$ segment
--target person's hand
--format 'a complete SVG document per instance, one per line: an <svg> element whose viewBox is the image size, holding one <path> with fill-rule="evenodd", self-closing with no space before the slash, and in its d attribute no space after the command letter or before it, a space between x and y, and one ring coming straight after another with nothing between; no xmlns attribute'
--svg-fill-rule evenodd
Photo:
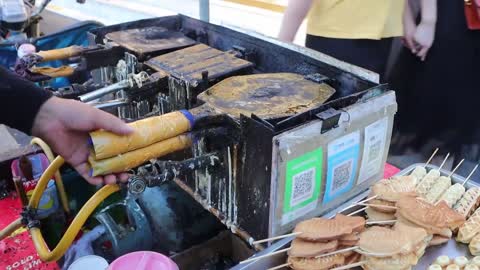
<svg viewBox="0 0 480 270"><path fill-rule="evenodd" d="M404 15L403 24L403 36L402 40L404 45L405 46L414 54L416 54L416 48L414 40L414 36L417 29L417 26L411 15L411 14L406 11L405 12L406 14ZM407 8L409 8L408 5Z"/></svg>
<svg viewBox="0 0 480 270"><path fill-rule="evenodd" d="M34 121L32 130L32 134L43 139L52 147L53 151L60 155L71 165L91 184L98 185L103 183L108 184L116 183L118 180L123 182L127 181L129 176L125 173L100 177L90 177L90 168L87 159L90 152L89 139L89 132L100 129L104 129L120 135L125 135L133 132L132 128L116 117L112 115L75 100L70 100L52 97L42 105Z"/></svg>
<svg viewBox="0 0 480 270"><path fill-rule="evenodd" d="M417 27L416 31L414 35L415 50L415 54L423 61L425 60L429 50L431 47L434 41L435 33L435 23L429 22L424 22L422 21Z"/></svg>

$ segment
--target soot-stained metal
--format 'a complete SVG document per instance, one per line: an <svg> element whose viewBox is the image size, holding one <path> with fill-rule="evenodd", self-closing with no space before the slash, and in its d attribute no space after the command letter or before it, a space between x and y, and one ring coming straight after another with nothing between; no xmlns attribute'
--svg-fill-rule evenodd
<svg viewBox="0 0 480 270"><path fill-rule="evenodd" d="M219 160L211 166L199 166L192 170L183 167L181 174L175 175L174 181L228 227L248 242L269 236L272 176L272 149L274 136L310 121L317 119L317 114L330 108L339 109L360 100L361 94L354 94L372 88L377 84L367 80L359 73L353 74L344 70L355 70L347 64L336 66L324 61L327 57L303 50L294 50L277 42L211 24L181 15L143 20L99 28L91 31L89 37L92 44L107 42L125 47L125 51L132 53L142 61L147 61L138 67L156 75L159 90L168 97L171 109L191 109L196 118L195 129L206 129L221 126L229 130L225 136L201 136L195 139L191 150L182 158L193 162L213 154ZM262 73L282 73L283 82L290 80L290 84L278 83L278 89L268 87L262 88L260 80L252 82L250 76L260 78ZM283 99L285 105L280 112L268 113L274 105L256 102L273 98ZM171 41L167 33L175 40L168 46L162 41L156 46L154 42L145 40L152 29L162 34L150 36L151 41L162 36ZM215 101L212 93L221 88L226 89ZM190 164L184 163L170 163L175 169ZM201 105L211 108L196 115ZM230 77L245 74L237 80Z"/></svg>

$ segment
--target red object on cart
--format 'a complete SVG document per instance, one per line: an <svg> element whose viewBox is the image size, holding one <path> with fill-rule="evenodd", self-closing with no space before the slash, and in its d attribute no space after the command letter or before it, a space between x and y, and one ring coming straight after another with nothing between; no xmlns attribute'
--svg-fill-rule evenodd
<svg viewBox="0 0 480 270"><path fill-rule="evenodd" d="M34 245L28 232L24 229L20 229L11 236L1 241L0 242L0 270L53 270L60 269L56 263L45 263L41 261L35 249ZM0 229L5 227L20 216L22 210L22 206L19 197L14 195L16 193L12 193L9 197L0 200Z"/></svg>
<svg viewBox="0 0 480 270"><path fill-rule="evenodd" d="M387 179L393 176L402 170L400 170L400 169L391 165L387 163L385 165L384 174L384 178Z"/></svg>
<svg viewBox="0 0 480 270"><path fill-rule="evenodd" d="M56 263L45 263L41 261L36 251L31 238L27 230L23 228L18 230L9 237L0 242L0 270L53 270L60 269ZM20 197L14 192L8 197L0 200L0 228L4 228L12 222L21 216L22 208ZM39 177L43 171L47 168L49 164L48 160L44 154L35 154L28 157L32 164L34 179L24 182L24 187L27 194L32 192L35 187ZM19 160L12 161L11 167L13 176L23 176L19 169Z"/></svg>

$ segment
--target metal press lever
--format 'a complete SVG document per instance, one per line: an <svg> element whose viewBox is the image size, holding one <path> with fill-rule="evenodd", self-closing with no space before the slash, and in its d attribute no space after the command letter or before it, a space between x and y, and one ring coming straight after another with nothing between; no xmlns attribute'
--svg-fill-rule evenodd
<svg viewBox="0 0 480 270"><path fill-rule="evenodd" d="M182 161L157 161L150 165L147 165L139 168L139 174L133 176L129 179L128 188L130 194L135 195L141 194L148 187L160 186L162 184L168 181L172 181L178 174L184 173L206 168L213 168L221 163L217 153L210 153Z"/></svg>
<svg viewBox="0 0 480 270"><path fill-rule="evenodd" d="M143 71L137 74L130 74L127 79L118 82L103 88L98 89L89 93L79 96L80 101L84 102L88 102L99 98L108 94L113 93L128 88L132 88L134 87L141 88L144 82L145 82L149 79L149 75Z"/></svg>

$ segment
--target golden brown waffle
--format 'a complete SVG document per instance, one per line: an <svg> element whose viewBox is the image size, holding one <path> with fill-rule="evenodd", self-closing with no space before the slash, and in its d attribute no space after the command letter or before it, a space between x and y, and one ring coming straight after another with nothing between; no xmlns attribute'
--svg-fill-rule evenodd
<svg viewBox="0 0 480 270"><path fill-rule="evenodd" d="M320 258L297 258L289 257L288 262L291 268L295 270L325 270L340 266L345 264L345 257L339 253L334 255L328 256Z"/></svg>
<svg viewBox="0 0 480 270"><path fill-rule="evenodd" d="M475 256L476 256L480 255L480 233L476 235L475 235L470 242L469 247L470 253Z"/></svg>
<svg viewBox="0 0 480 270"><path fill-rule="evenodd" d="M420 243L428 236L426 231L424 229L420 228L409 227L409 230L397 229L398 230L378 226L374 226L369 228L364 232L360 234L360 239L358 243L358 252L364 254L371 256L382 257L388 257L400 254L408 254L414 252Z"/></svg>
<svg viewBox="0 0 480 270"><path fill-rule="evenodd" d="M343 236L337 241L339 241L339 245L344 246L354 246L358 244L359 238L358 233L353 233L345 236Z"/></svg>
<svg viewBox="0 0 480 270"><path fill-rule="evenodd" d="M435 205L433 205L419 198L404 197L399 201L397 203L397 217L400 215L407 220L428 230L435 231L439 229L449 228L453 229L462 225L465 221L464 217L453 210L443 201Z"/></svg>
<svg viewBox="0 0 480 270"><path fill-rule="evenodd" d="M377 199L391 202L395 202L399 200L403 196L416 196L415 188L416 182L416 178L413 176L401 176L390 179L385 179L381 180L372 186L372 193L377 196Z"/></svg>
<svg viewBox="0 0 480 270"><path fill-rule="evenodd" d="M434 246L443 244L449 241L451 239L446 237L438 235L434 235L432 239L429 244L429 246Z"/></svg>
<svg viewBox="0 0 480 270"><path fill-rule="evenodd" d="M462 197L465 193L465 188L462 184L458 183L457 183L448 188L448 190L440 197L439 201L445 201L449 207L453 208L453 207Z"/></svg>
<svg viewBox="0 0 480 270"><path fill-rule="evenodd" d="M477 209L463 225L459 229L456 239L457 241L468 244L476 234L480 232L480 209Z"/></svg>
<svg viewBox="0 0 480 270"><path fill-rule="evenodd" d="M401 270L406 269L415 265L418 263L418 257L414 253L410 253L405 255L381 258L370 256L362 256L361 261L365 261L365 265L370 269L375 270Z"/></svg>
<svg viewBox="0 0 480 270"><path fill-rule="evenodd" d="M365 221L363 217L350 217L341 215L337 215L334 219L319 218L315 218L311 219L301 222L295 227L294 232L300 232L302 233L296 237L309 241L326 241L340 238L341 237L363 229L365 225Z"/></svg>
<svg viewBox="0 0 480 270"><path fill-rule="evenodd" d="M476 187L475 187L468 189L458 202L453 207L455 211L467 218L472 214L479 205L480 203L480 188Z"/></svg>
<svg viewBox="0 0 480 270"><path fill-rule="evenodd" d="M378 221L391 220L395 220L396 218L394 214L390 213L386 213L378 211L370 207L368 207L365 211L366 215L367 213L368 221Z"/></svg>
<svg viewBox="0 0 480 270"><path fill-rule="evenodd" d="M436 179L434 184L425 196L425 200L430 203L432 204L436 203L439 198L446 192L451 185L451 177L441 176L437 180Z"/></svg>
<svg viewBox="0 0 480 270"><path fill-rule="evenodd" d="M290 257L314 257L323 254L331 252L336 250L339 244L338 240L333 240L325 243L317 242L312 242L303 240L299 238L297 238L292 241L291 248L288 253Z"/></svg>
<svg viewBox="0 0 480 270"><path fill-rule="evenodd" d="M425 197L428 192L434 184L437 178L440 177L440 172L437 170L431 169L427 174L418 184L416 188L416 191L419 196L424 197Z"/></svg>
<svg viewBox="0 0 480 270"><path fill-rule="evenodd" d="M386 201L385 200L373 199L368 202L371 206L368 207L371 208L379 212L392 214L396 212L396 209L390 207L394 207L396 203L392 202ZM372 205L382 205L389 206L388 208L386 207L377 207Z"/></svg>

